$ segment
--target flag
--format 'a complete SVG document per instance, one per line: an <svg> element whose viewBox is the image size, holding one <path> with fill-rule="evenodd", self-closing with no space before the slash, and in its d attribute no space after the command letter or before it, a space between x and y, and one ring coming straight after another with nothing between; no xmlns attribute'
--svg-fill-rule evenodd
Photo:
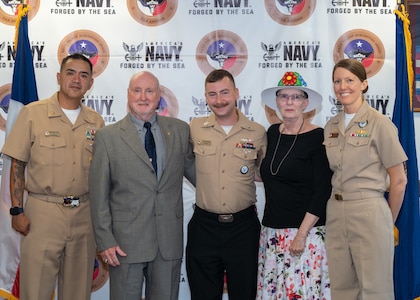
<svg viewBox="0 0 420 300"><path fill-rule="evenodd" d="M394 288L396 300L409 300L420 297L420 228L419 195L418 169L416 152L414 120L412 107L414 74L413 76L411 39L408 16L403 4L400 10L395 10L396 18L396 96L392 120L399 130L399 139L408 157L406 164L406 170L408 179L403 204L396 222L396 226L399 230L399 244L395 247L394 266Z"/></svg>
<svg viewBox="0 0 420 300"><path fill-rule="evenodd" d="M9 104L7 121L6 126L6 139L15 121L19 111L23 106L38 99L33 62L33 58L28 36L28 14L29 6L23 5L18 6L18 13L16 21L15 54L15 63L13 73L11 99ZM20 235L11 228L11 218L9 214L9 209L11 205L9 182L10 182L10 158L3 155L3 166L1 182L0 207L0 297L12 300L19 299L18 270L19 263Z"/></svg>

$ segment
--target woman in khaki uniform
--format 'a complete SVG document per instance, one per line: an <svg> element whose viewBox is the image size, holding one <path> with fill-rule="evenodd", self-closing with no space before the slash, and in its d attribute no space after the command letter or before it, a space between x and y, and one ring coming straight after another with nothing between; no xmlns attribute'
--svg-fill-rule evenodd
<svg viewBox="0 0 420 300"><path fill-rule="evenodd" d="M345 109L328 122L324 131L324 142L330 166L333 172L332 183L333 192L327 206L326 237L326 244L331 284L331 299L350 300L361 299L365 300L394 299L393 286L393 256L394 252L393 225L396 220L402 204L407 179L404 170L403 162L408 159L399 142L397 129L389 119L375 110L364 100L363 95L368 89L367 75L363 65L355 59L345 59L338 62L333 69L333 83L336 96ZM384 197L385 191L389 191L388 203Z"/></svg>

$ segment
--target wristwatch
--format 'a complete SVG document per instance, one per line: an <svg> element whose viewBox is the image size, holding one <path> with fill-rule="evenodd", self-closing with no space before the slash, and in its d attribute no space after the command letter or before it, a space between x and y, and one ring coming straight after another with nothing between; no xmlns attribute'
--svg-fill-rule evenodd
<svg viewBox="0 0 420 300"><path fill-rule="evenodd" d="M21 207L11 207L9 213L10 211L10 215L15 216L20 214L23 213L23 208Z"/></svg>

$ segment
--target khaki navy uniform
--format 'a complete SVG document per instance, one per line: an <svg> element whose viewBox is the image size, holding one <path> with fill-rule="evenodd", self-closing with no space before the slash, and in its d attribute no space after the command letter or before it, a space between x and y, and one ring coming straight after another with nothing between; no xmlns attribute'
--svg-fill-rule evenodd
<svg viewBox="0 0 420 300"><path fill-rule="evenodd" d="M393 282L393 256L394 252L393 221L390 209L384 195L388 188L387 183L387 169L406 161L407 157L399 142L397 129L389 119L372 108L365 100L345 130L344 128L344 113L342 112L327 123L324 132L325 137L324 142L331 169L334 173L332 179L332 194L327 206L326 237L326 243L331 283L332 299L349 300L361 299L365 300L394 299Z"/></svg>
<svg viewBox="0 0 420 300"><path fill-rule="evenodd" d="M49 99L35 102L23 107L2 150L4 154L27 163L27 174L26 185L29 195L24 212L31 222L29 234L21 238L20 277L20 299L50 300L58 273L58 300L90 299L95 252L95 245L91 221L88 188L88 175L92 153L95 131L104 126L103 118L88 107L81 105L81 111L74 126L68 119L59 105L57 92ZM66 196L79 197L80 206L76 207L65 207L63 203Z"/></svg>
<svg viewBox="0 0 420 300"><path fill-rule="evenodd" d="M257 267L257 256L260 228L261 226L255 210L256 190L254 179L255 172L259 172L260 163L265 154L267 143L266 133L264 127L247 119L245 115L237 110L239 117L238 121L227 134L217 122L213 113L208 117L195 119L190 123L192 143L196 161L196 207L192 218L188 226L187 259L187 271L191 292L192 300L216 299L221 296L223 288L223 274L226 269L229 299L255 299Z"/></svg>

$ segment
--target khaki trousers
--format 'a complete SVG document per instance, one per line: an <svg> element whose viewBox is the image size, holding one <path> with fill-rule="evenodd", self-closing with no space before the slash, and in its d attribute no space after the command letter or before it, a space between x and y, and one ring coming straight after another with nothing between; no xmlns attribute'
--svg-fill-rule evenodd
<svg viewBox="0 0 420 300"><path fill-rule="evenodd" d="M20 277L20 299L27 300L50 300L58 278L58 300L84 300L90 299L95 253L95 242L91 222L89 201L82 202L79 207L65 207L61 204L48 202L29 196L25 209L25 213L30 219L30 230L28 235L21 240Z"/></svg>
<svg viewBox="0 0 420 300"><path fill-rule="evenodd" d="M331 198L327 205L326 240L326 245L331 285L331 292L332 300L394 300L393 281L393 257L394 253L393 236L393 223L391 213L386 200L381 197L358 200L348 200L341 201Z"/></svg>

